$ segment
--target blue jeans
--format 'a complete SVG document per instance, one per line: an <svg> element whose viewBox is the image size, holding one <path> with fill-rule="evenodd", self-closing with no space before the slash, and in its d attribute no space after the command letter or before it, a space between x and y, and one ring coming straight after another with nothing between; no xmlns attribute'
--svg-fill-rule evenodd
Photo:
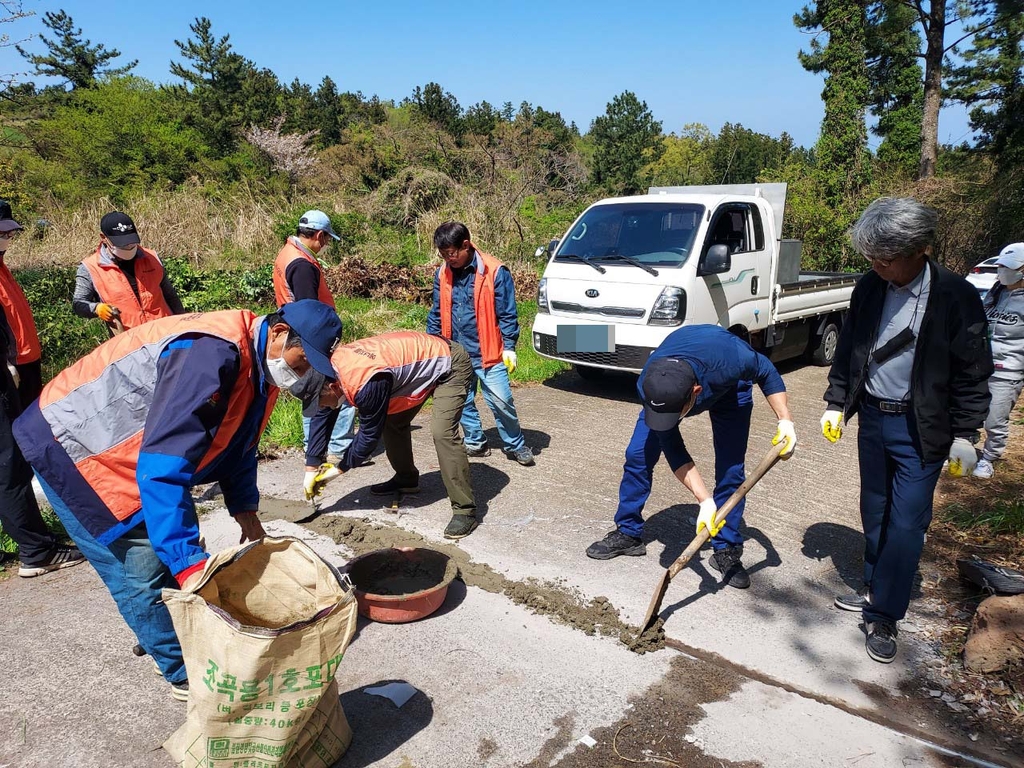
<svg viewBox="0 0 1024 768"><path fill-rule="evenodd" d="M125 621L134 632L140 645L155 661L168 682L177 683L187 679L181 648L168 611L161 598L162 588L178 588L178 584L167 567L157 556L148 538L145 523L141 523L107 547L101 544L87 532L64 502L43 479L38 477L41 487L58 517L79 549L93 566L108 589Z"/></svg>
<svg viewBox="0 0 1024 768"><path fill-rule="evenodd" d="M329 441L328 454L334 456L342 456L354 439L354 425L356 414L356 409L346 403L342 403L337 411L337 420ZM322 409L313 417L302 417L303 433L303 446L304 452L308 444L310 425L313 419L325 418L330 413L330 409Z"/></svg>
<svg viewBox="0 0 1024 768"><path fill-rule="evenodd" d="M503 450L510 453L523 449L525 442L513 399L508 372L504 364L499 363L486 370L474 363L474 381L465 403L460 423L464 434L464 442L467 447L478 448L487 444L478 409L475 404L475 397L478 385L482 388L484 400L494 416L498 432L503 444Z"/></svg>
<svg viewBox="0 0 1024 768"><path fill-rule="evenodd" d="M924 537L932 518L933 493L942 469L942 461L924 463L912 440L911 429L912 414L886 414L866 404L859 411L860 424L858 436L861 488L860 509L865 540L864 583L870 587L871 605L862 612L865 623L880 620L899 621L905 616L924 542Z"/></svg>
<svg viewBox="0 0 1024 768"><path fill-rule="evenodd" d="M745 479L744 465L752 410L751 386L749 382L740 382L735 391L726 395L716 402L709 412L712 424L716 482L713 494L716 505L720 508ZM663 453L663 442L646 426L642 409L626 452L623 477L620 483L619 502L615 517L616 527L625 535L641 539L643 531L643 510L652 488L653 469ZM715 550L742 545L743 539L739 530L745 508L745 498L727 515L725 525L711 543ZM671 465L687 463L667 456Z"/></svg>

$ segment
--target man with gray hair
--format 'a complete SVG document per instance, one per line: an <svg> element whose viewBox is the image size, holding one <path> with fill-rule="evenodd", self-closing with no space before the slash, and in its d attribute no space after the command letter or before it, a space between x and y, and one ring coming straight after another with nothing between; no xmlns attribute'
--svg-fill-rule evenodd
<svg viewBox="0 0 1024 768"><path fill-rule="evenodd" d="M871 659L889 664L896 656L897 622L905 616L932 511L933 492L946 459L952 476L969 476L978 459L974 444L990 403L988 379L993 370L985 313L975 287L932 261L938 218L936 211L911 198L879 198L869 205L851 231L852 246L871 263L872 269L858 281L840 338L824 398L828 407L821 421L823 435L832 443L840 438L844 420L860 413L858 442L861 488L860 509L865 539L864 587L854 594L837 596L835 606L843 610L862 612L867 635L866 650Z"/></svg>

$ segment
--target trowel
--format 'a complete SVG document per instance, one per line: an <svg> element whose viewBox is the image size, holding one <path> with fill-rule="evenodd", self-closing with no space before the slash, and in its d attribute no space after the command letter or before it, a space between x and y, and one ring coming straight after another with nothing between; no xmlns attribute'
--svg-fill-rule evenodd
<svg viewBox="0 0 1024 768"><path fill-rule="evenodd" d="M643 623L637 636L637 639L654 624L671 580L682 570L710 537L706 528L702 528L678 558L665 570L653 595ZM781 452L786 446L786 441L781 441L779 445L773 445L756 468L720 508L716 511L714 519L715 524L726 517L768 471L779 461Z"/></svg>

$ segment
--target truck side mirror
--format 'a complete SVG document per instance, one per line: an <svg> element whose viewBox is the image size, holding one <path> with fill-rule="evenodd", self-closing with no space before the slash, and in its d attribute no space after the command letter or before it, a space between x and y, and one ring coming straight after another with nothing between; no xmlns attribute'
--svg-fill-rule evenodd
<svg viewBox="0 0 1024 768"><path fill-rule="evenodd" d="M552 238L546 246L538 246L535 252L535 257L539 258L541 257L550 258L559 245L560 241L558 238Z"/></svg>
<svg viewBox="0 0 1024 768"><path fill-rule="evenodd" d="M697 275L701 276L725 273L731 271L731 258L728 245L724 244L714 244L708 249Z"/></svg>

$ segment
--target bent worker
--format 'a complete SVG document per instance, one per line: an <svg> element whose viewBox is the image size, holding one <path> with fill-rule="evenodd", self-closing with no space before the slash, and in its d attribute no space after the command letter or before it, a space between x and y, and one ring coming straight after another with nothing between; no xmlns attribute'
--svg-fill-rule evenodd
<svg viewBox="0 0 1024 768"><path fill-rule="evenodd" d="M153 658L178 700L188 700L188 682L181 649L160 589L185 587L202 573L208 556L199 543L199 526L190 490L193 485L218 481L228 510L241 528L241 541L256 541L265 534L258 516L257 453L259 438L281 389L295 386L311 367L324 374L333 372L327 355L340 337L341 323L334 311L318 301L293 302L267 318L242 309L185 315L152 321L112 338L60 374L44 388L42 396L15 421L14 432L23 452L38 474L43 490L64 526L101 577L142 647Z"/></svg>
<svg viewBox="0 0 1024 768"><path fill-rule="evenodd" d="M517 366L516 344L520 334L512 275L502 263L492 256L479 250L471 241L469 229L460 222L450 221L437 226L432 241L443 260L435 275L432 306L427 321L427 331L458 342L471 356L475 377L461 419L466 453L473 457L483 457L490 454L475 400L478 385L483 391L483 398L493 414L505 455L527 467L536 463L532 450L526 445L513 398L509 375Z"/></svg>
<svg viewBox="0 0 1024 768"><path fill-rule="evenodd" d="M358 409L359 427L355 439L338 464L307 470L303 489L308 500L317 495L327 480L367 462L381 439L395 475L388 481L370 486L370 493L380 496L419 492L419 472L413 458L411 424L426 399L432 395L431 430L442 479L448 494L453 514L443 533L446 539L460 539L470 534L478 524L468 460L458 432L462 409L474 377L471 359L463 346L429 334L407 331L382 334L338 347L330 357L336 382L327 386L323 394L318 390L303 393L304 411L316 410L318 403L334 409L341 398ZM310 452L322 451L330 428L329 421L321 431L310 430Z"/></svg>
<svg viewBox="0 0 1024 768"><path fill-rule="evenodd" d="M862 614L867 633L866 652L876 662L891 663L897 654L897 623L905 617L932 512L934 490L947 456L953 476L970 475L977 463L976 441L990 403L988 380L994 369L984 309L976 288L931 260L938 229L938 212L912 198L879 198L869 205L849 233L854 249L871 262L871 269L857 282L840 336L824 399L828 406L821 420L823 435L833 444L841 437L843 421L859 413L858 449L861 492L860 511L864 535L864 580L861 590L835 597L836 608Z"/></svg>
<svg viewBox="0 0 1024 768"><path fill-rule="evenodd" d="M328 216L320 210L309 210L300 217L294 236L288 238L276 257L273 270L273 279L275 298L279 308L290 302L306 299L316 299L336 309L336 302L329 288L318 257L332 241L340 239L334 231ZM352 441L354 434L355 409L343 403L337 411L335 425L331 433L326 456L314 456L308 452L309 432L313 421L319 426L330 416L330 409L323 409L310 416L302 415L303 447L307 452L306 461L307 469L314 469L325 461L336 464Z"/></svg>
<svg viewBox="0 0 1024 768"><path fill-rule="evenodd" d="M6 314L7 320L12 332L15 352L15 384L23 407L39 396L42 386L41 357L41 346L31 309L24 293L5 262L6 253L11 245L24 229L14 218L10 204L4 200L0 200L0 302Z"/></svg>
<svg viewBox="0 0 1024 768"><path fill-rule="evenodd" d="M119 330L118 323L125 330L137 327L152 320L183 314L185 310L156 253L141 246L141 240L133 220L125 213L114 211L103 216L100 223L100 241L94 252L84 259L78 268L72 306L74 313L83 318L97 317L103 321L111 334Z"/></svg>
<svg viewBox="0 0 1024 768"><path fill-rule="evenodd" d="M585 554L594 559L610 559L620 555L645 555L643 508L651 492L654 467L663 453L677 479L691 492L699 505L697 532L706 528L712 537L713 554L709 564L721 573L723 583L742 589L749 587L749 576L742 563L743 538L739 530L746 504L741 500L722 522L713 527L714 515L745 479L744 465L752 411L751 382L756 382L779 420L773 443L787 442L781 457L790 457L797 441L784 382L773 364L736 335L715 325L694 325L676 330L652 353L636 384L643 404L628 447L615 518L616 529L588 548ZM714 442L716 486L710 494L683 440L679 427L682 419L709 412Z"/></svg>

